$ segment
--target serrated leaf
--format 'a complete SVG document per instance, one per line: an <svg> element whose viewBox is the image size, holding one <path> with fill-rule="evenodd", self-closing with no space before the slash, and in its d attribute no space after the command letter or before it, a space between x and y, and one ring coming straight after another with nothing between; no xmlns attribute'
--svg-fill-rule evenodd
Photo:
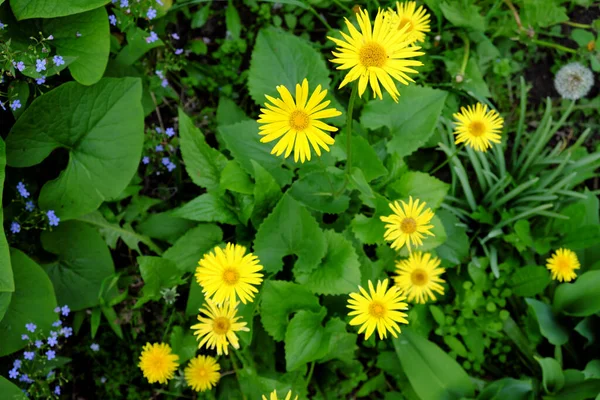
<svg viewBox="0 0 600 400"><path fill-rule="evenodd" d="M531 297L536 295L542 293L551 281L550 274L546 268L539 266L526 266L517 269L511 277L511 284L513 292L518 296L527 297Z"/></svg>
<svg viewBox="0 0 600 400"><path fill-rule="evenodd" d="M352 134L351 146L353 167L355 167L362 170L367 181L371 181L388 173L388 172L374 149L364 137ZM347 150L346 131L335 136L336 141L332 149L332 153L337 152L341 154L340 159L347 159L346 148Z"/></svg>
<svg viewBox="0 0 600 400"><path fill-rule="evenodd" d="M523 0L524 4L524 22L536 27L546 27L569 20L564 7L560 7L555 0Z"/></svg>
<svg viewBox="0 0 600 400"><path fill-rule="evenodd" d="M251 160L254 170L255 183L254 188L254 205L251 218L254 226L258 227L270 212L274 209L282 195L280 186L270 173L259 164L252 160Z"/></svg>
<svg viewBox="0 0 600 400"><path fill-rule="evenodd" d="M197 197L171 213L171 216L184 218L190 220L201 222L219 222L233 225L237 225L239 222L235 214L225 202L222 195L220 196L214 193L206 193Z"/></svg>
<svg viewBox="0 0 600 400"><path fill-rule="evenodd" d="M142 289L142 296L136 303L134 308L139 308L145 303L152 300L157 300L161 297L160 290L164 288L170 288L182 283L181 278L183 272L177 268L175 262L161 257L139 256L137 260L144 285Z"/></svg>
<svg viewBox="0 0 600 400"><path fill-rule="evenodd" d="M176 241L174 245L165 251L163 257L174 262L180 271L189 272L193 272L197 266L199 261L203 255L216 247L222 240L222 231L217 225L211 224L201 224L191 229Z"/></svg>
<svg viewBox="0 0 600 400"><path fill-rule="evenodd" d="M447 92L416 85L411 85L404 88L397 104L387 95L380 101L367 103L363 110L361 117L361 122L364 127L373 130L386 127L390 130L391 139L387 144L388 151L397 154L402 157L409 155L425 144L433 133L447 96Z"/></svg>
<svg viewBox="0 0 600 400"><path fill-rule="evenodd" d="M469 1L465 0L459 0L461 1L443 2L440 5L441 11L446 19L451 22L454 26L466 28L478 31L485 31L485 20L483 16L481 16L479 12L480 8Z"/></svg>
<svg viewBox="0 0 600 400"><path fill-rule="evenodd" d="M286 329L290 314L299 310L319 311L321 308L317 297L300 285L284 281L266 281L262 289L262 298L260 311L262 323L265 329L275 340L280 341L284 339Z"/></svg>
<svg viewBox="0 0 600 400"><path fill-rule="evenodd" d="M219 97L219 101L216 113L216 117L217 125L223 126L229 125L248 120L251 120L240 107L232 100L226 97L223 96Z"/></svg>
<svg viewBox="0 0 600 400"><path fill-rule="evenodd" d="M411 171L404 174L397 180L389 184L387 189L390 194L389 198L407 198L410 196L426 203L429 208L436 210L442 203L450 187L450 185L426 173L415 171Z"/></svg>
<svg viewBox="0 0 600 400"><path fill-rule="evenodd" d="M357 239L366 244L384 243L385 223L379 219L382 216L390 214L389 201L378 193L374 193L375 196L372 202L369 206L374 206L375 210L374 215L369 217L361 214L356 215L351 224L351 228ZM360 198L366 203L364 197Z"/></svg>
<svg viewBox="0 0 600 400"><path fill-rule="evenodd" d="M344 185L344 172L335 167L331 167L324 170L319 170L306 174L292 185L289 192L292 197L313 209L326 213L337 214L344 212L348 208L350 199L348 196L342 193L334 196Z"/></svg>
<svg viewBox="0 0 600 400"><path fill-rule="evenodd" d="M228 161L221 173L221 177L220 186L224 189L244 194L253 194L254 190L254 185L250 179L249 175L244 171L236 161L230 160L232 161Z"/></svg>
<svg viewBox="0 0 600 400"><path fill-rule="evenodd" d="M326 314L326 308L321 308L319 312L303 311L299 311L291 320L286 330L285 341L286 369L289 371L293 371L312 361L318 360L326 355L328 349L329 339L324 327L320 324Z"/></svg>
<svg viewBox="0 0 600 400"><path fill-rule="evenodd" d="M347 324L339 318L333 318L326 323L325 331L329 339L326 355L318 361L322 363L324 362L335 359L341 360L347 362L351 362L355 357L355 353L358 349L357 342L357 334L353 333L347 332Z"/></svg>

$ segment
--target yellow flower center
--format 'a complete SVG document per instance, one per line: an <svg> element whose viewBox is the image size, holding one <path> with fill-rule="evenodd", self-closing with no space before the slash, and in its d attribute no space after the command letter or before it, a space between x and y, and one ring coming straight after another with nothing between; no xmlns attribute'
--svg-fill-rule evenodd
<svg viewBox="0 0 600 400"><path fill-rule="evenodd" d="M569 272L572 268L572 266L570 260L566 258L559 258L558 262L557 263L558 269L562 272Z"/></svg>
<svg viewBox="0 0 600 400"><path fill-rule="evenodd" d="M307 113L301 110L296 110L291 113L289 120L289 123L292 129L299 131L305 130L309 125L310 121L309 117Z"/></svg>
<svg viewBox="0 0 600 400"><path fill-rule="evenodd" d="M226 334L229 330L230 326L230 322L228 318L222 317L218 317L214 319L213 324L213 330L216 334L220 334L221 335Z"/></svg>
<svg viewBox="0 0 600 400"><path fill-rule="evenodd" d="M411 279L413 284L419 286L424 286L428 281L428 275L426 271L422 269L419 268L414 270L411 274Z"/></svg>
<svg viewBox="0 0 600 400"><path fill-rule="evenodd" d="M409 26L406 32L407 33L411 32L413 29L413 24L412 24L410 19L404 18L402 18L398 26L398 30L404 29L403 28L408 24Z"/></svg>
<svg viewBox="0 0 600 400"><path fill-rule="evenodd" d="M469 130L471 134L472 135L476 137L482 136L485 132L485 125L483 122L479 121L472 121L469 126Z"/></svg>
<svg viewBox="0 0 600 400"><path fill-rule="evenodd" d="M156 371L161 371L165 369L165 357L161 354L155 354L151 359L149 364L151 364L150 367L154 369Z"/></svg>
<svg viewBox="0 0 600 400"><path fill-rule="evenodd" d="M207 372L205 368L198 368L196 372L197 377L202 378L206 376L207 374Z"/></svg>
<svg viewBox="0 0 600 400"><path fill-rule="evenodd" d="M412 218L404 218L400 225L400 228L404 233L409 234L414 233L416 230L417 226L416 221Z"/></svg>
<svg viewBox="0 0 600 400"><path fill-rule="evenodd" d="M383 46L378 43L374 42L370 42L361 47L359 51L359 60L362 66L367 67L383 67L387 61L388 57L387 53Z"/></svg>
<svg viewBox="0 0 600 400"><path fill-rule="evenodd" d="M369 306L369 312L371 316L378 318L380 318L384 316L386 312L386 310L385 306L381 303L377 301L373 301Z"/></svg>
<svg viewBox="0 0 600 400"><path fill-rule="evenodd" d="M229 285L234 285L239 281L240 275L236 268L232 268L226 268L223 273L222 278L225 283Z"/></svg>

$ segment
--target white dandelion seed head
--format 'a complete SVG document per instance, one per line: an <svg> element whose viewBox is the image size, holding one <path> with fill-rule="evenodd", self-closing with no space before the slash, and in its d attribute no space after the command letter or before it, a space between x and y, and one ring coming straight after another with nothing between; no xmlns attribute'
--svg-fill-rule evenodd
<svg viewBox="0 0 600 400"><path fill-rule="evenodd" d="M562 67L555 76L554 83L556 89L563 99L576 100L586 96L594 85L594 75L590 69L577 62L573 62Z"/></svg>

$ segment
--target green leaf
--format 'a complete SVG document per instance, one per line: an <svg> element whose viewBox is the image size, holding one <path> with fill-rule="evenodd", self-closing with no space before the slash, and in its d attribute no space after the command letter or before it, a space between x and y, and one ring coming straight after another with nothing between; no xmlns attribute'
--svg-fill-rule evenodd
<svg viewBox="0 0 600 400"><path fill-rule="evenodd" d="M549 342L557 346L560 346L568 342L569 334L566 328L561 325L553 313L550 306L535 299L527 298L525 300L533 312L538 322L540 330L543 336L547 338Z"/></svg>
<svg viewBox="0 0 600 400"><path fill-rule="evenodd" d="M18 20L33 18L53 18L82 13L86 11L92 10L102 6L109 2L108 0L73 0L56 2L45 0L10 0L10 5L14 13Z"/></svg>
<svg viewBox="0 0 600 400"><path fill-rule="evenodd" d="M180 145L186 171L194 183L209 190L214 190L219 188L219 182L221 178L221 173L227 162L226 157L217 150L210 147L206 142L203 133L194 125L193 120L186 115L181 108L178 112L179 123Z"/></svg>
<svg viewBox="0 0 600 400"><path fill-rule="evenodd" d="M140 101L142 89L140 80L133 78L114 79L107 77L94 86L86 87L73 82L66 83L36 99L13 127L6 140L8 165L15 167L28 167L41 163L55 148L69 149L69 162L66 169L55 180L47 182L41 190L39 201L41 208L55 210L57 216L64 220L78 217L96 210L103 201L118 196L127 186L138 168L143 142L143 112Z"/></svg>
<svg viewBox="0 0 600 400"><path fill-rule="evenodd" d="M171 216L184 218L190 220L202 222L219 222L233 225L237 225L239 222L235 214L225 202L222 196L220 196L214 193L206 193L197 197L171 213Z"/></svg>
<svg viewBox="0 0 600 400"><path fill-rule="evenodd" d="M20 338L26 332L25 327L26 323L35 322L40 332L48 333L52 328L52 324L56 319L56 315L53 311L57 304L52 284L40 266L19 250L11 249L10 253L14 276L15 288L9 307L4 317L0 322L0 336L2 340L0 344L0 357L13 353L23 348L28 343Z"/></svg>
<svg viewBox="0 0 600 400"><path fill-rule="evenodd" d="M0 393L2 393L5 399L10 400L27 400L28 397L24 394L20 388L2 376L0 376Z"/></svg>
<svg viewBox="0 0 600 400"><path fill-rule="evenodd" d="M577 28L572 30L570 35L573 40L581 47L587 47L588 44L596 39L593 33L583 29L579 29Z"/></svg>
<svg viewBox="0 0 600 400"><path fill-rule="evenodd" d="M579 226L576 231L567 234L561 242L561 246L574 250L580 250L589 248L600 244L600 225L585 225L583 226Z"/></svg>
<svg viewBox="0 0 600 400"><path fill-rule="evenodd" d="M43 32L51 32L54 37L51 43L55 47L58 55L77 58L67 66L74 79L82 85L92 85L98 82L102 78L108 62L110 47L110 30L107 11L102 7L87 12L43 21Z"/></svg>
<svg viewBox="0 0 600 400"><path fill-rule="evenodd" d="M170 288L182 283L181 276L182 272L173 261L159 257L141 256L136 259L139 265L140 273L144 282L142 290L142 295L133 308L139 308L145 303L152 300L157 300L161 298L160 290L164 288Z"/></svg>
<svg viewBox="0 0 600 400"><path fill-rule="evenodd" d="M467 92L479 98L491 97L491 94L481 71L475 58L470 58L465 69L463 79L461 83L456 83L456 86ZM461 70L460 58L447 58L444 60L448 73L452 76L457 76ZM462 51L458 52L453 55L462 54Z"/></svg>
<svg viewBox="0 0 600 400"><path fill-rule="evenodd" d="M0 296L4 293L10 293L14 292L15 288L11 263L9 249L5 233L5 230L0 235ZM5 179L6 156L5 153L5 142L0 138L0 204L2 204L2 197ZM1 321L5 310L0 300L0 319ZM3 208L0 206L0 221L4 221Z"/></svg>
<svg viewBox="0 0 600 400"><path fill-rule="evenodd" d="M466 260L469 255L469 239L466 233L466 228L462 225L460 223L457 217L449 211L440 209L441 210L436 211L436 214L442 222L447 236L447 240L435 249L437 254L443 262L444 266L449 267L453 267L462 263Z"/></svg>
<svg viewBox="0 0 600 400"><path fill-rule="evenodd" d="M600 379L587 379L585 381L566 386L558 393L554 396L550 397L544 397L544 400L583 400L594 399L599 400L600 392ZM567 373L570 370L565 371L565 378Z"/></svg>
<svg viewBox="0 0 600 400"><path fill-rule="evenodd" d="M283 266L282 257L289 255L295 255L297 259L294 267L296 272L304 271L309 272L318 266L326 251L325 236L310 213L295 200L286 194L281 199L273 211L264 221L259 228L255 238L254 245L255 254L259 257L267 273L273 273L282 270Z"/></svg>
<svg viewBox="0 0 600 400"><path fill-rule="evenodd" d="M404 370L413 388L420 398L429 400L444 399L457 399L473 396L475 389L469 377L459 364L435 344L416 334L408 328L404 328L398 338L393 339L394 347Z"/></svg>
<svg viewBox="0 0 600 400"><path fill-rule="evenodd" d="M524 4L524 22L535 27L546 27L569 20L569 17L567 16L565 7L560 7L555 0L523 0Z"/></svg>
<svg viewBox="0 0 600 400"><path fill-rule="evenodd" d="M228 148L234 157L240 164L244 170L250 174L254 174L253 161L259 164L269 172L277 181L280 185L284 185L290 182L292 174L289 170L281 167L284 162L284 158L269 154L273 146L269 144L260 143L258 124L255 120L241 122L231 125L219 126L219 130Z"/></svg>
<svg viewBox="0 0 600 400"><path fill-rule="evenodd" d="M353 134L351 143L352 161L353 166L363 171L366 180L369 182L388 173L388 172L374 149L364 137ZM346 148L346 132L344 132L335 136L335 143L332 148L332 154L340 153L339 159L347 159Z"/></svg>
<svg viewBox="0 0 600 400"><path fill-rule="evenodd" d="M113 261L107 246L97 230L84 223L75 221L70 221L60 224L55 230L42 232L41 241L45 250L53 254L57 255L58 259L54 263L43 265L55 288L57 299L60 304L67 304L72 310L76 311L95 306L99 304L99 295L103 280L115 273Z"/></svg>
<svg viewBox="0 0 600 400"><path fill-rule="evenodd" d="M321 323L326 314L326 308L321 308L320 312L303 311L299 311L291 320L287 328L285 336L285 345L286 367L287 371L293 371L312 361L317 360L325 356L328 349L329 339L327 334Z"/></svg>
<svg viewBox="0 0 600 400"><path fill-rule="evenodd" d="M542 293L551 281L550 274L546 268L539 266L526 266L517 269L511 277L511 285L514 294L524 297L531 297L536 295Z"/></svg>
<svg viewBox="0 0 600 400"><path fill-rule="evenodd" d="M458 338L454 336L447 335L443 337L444 343L449 347L451 351L453 351L460 356L466 358L468 354L467 351L466 347L464 345Z"/></svg>
<svg viewBox="0 0 600 400"><path fill-rule="evenodd" d="M197 283L195 279L191 279L189 292L188 299L186 306L185 316L189 316L193 315L196 316L199 314L199 310L205 302L205 298L204 296L202 287Z"/></svg>
<svg viewBox="0 0 600 400"><path fill-rule="evenodd" d="M282 195L280 186L270 173L259 164L252 160L251 160L254 170L255 183L254 188L254 205L251 218L254 226L258 227L271 211L274 209Z"/></svg>
<svg viewBox="0 0 600 400"><path fill-rule="evenodd" d="M426 173L415 171L411 171L402 175L400 179L388 185L388 191L390 191L390 198L407 198L411 196L414 198L427 203L427 207L436 210L442 203L450 187L450 185L435 178Z"/></svg>
<svg viewBox="0 0 600 400"><path fill-rule="evenodd" d="M445 18L455 26L470 29L477 31L485 31L485 18L479 13L480 7L477 6L466 0L459 0L461 1L444 2L439 5Z"/></svg>
<svg viewBox="0 0 600 400"><path fill-rule="evenodd" d="M275 87L283 85L294 94L296 84L300 84L305 78L308 80L310 93L319 85L330 93L324 99L332 101L331 106L343 112L342 108L329 90L330 86L329 69L321 53L315 49L304 40L290 33L272 27L260 30L254 48L250 65L248 79L248 89L252 98L257 104L262 105L266 100L265 95L280 97ZM343 115L329 120L343 122Z"/></svg>
<svg viewBox="0 0 600 400"><path fill-rule="evenodd" d="M528 400L532 399L533 389L532 382L529 380L518 380L511 378L505 378L498 380L491 383L482 391L477 399L480 400L502 400L506 399L517 400Z"/></svg>
<svg viewBox="0 0 600 400"><path fill-rule="evenodd" d="M283 341L290 314L300 310L319 311L321 307L316 296L312 294L309 290L297 284L285 281L266 281L262 289L262 298L260 310L261 320L266 332L278 341Z"/></svg>
<svg viewBox="0 0 600 400"><path fill-rule="evenodd" d="M207 21L209 16L210 10L210 4L209 4L202 7L197 11L193 14L191 21L191 28L193 29L197 29L202 27Z"/></svg>
<svg viewBox="0 0 600 400"><path fill-rule="evenodd" d="M381 216L388 215L391 213L388 200L376 192L373 203L368 206L375 206L375 214L371 217L367 217L361 214L356 215L351 224L352 231L360 241L366 244L384 243L385 223L379 219ZM366 200L362 196L363 201Z"/></svg>
<svg viewBox="0 0 600 400"><path fill-rule="evenodd" d="M344 212L348 208L350 199L346 194L340 194L334 197L334 194L341 191L340 189L344 186L344 172L334 167L330 167L325 170L319 170L308 173L294 183L289 192L292 197L311 208L325 213L336 214Z"/></svg>
<svg viewBox="0 0 600 400"><path fill-rule="evenodd" d="M115 311L113 307L105 307L101 307L102 312L106 319L109 325L113 331L120 339L124 339L123 333L121 327L118 322L119 320Z"/></svg>
<svg viewBox="0 0 600 400"><path fill-rule="evenodd" d="M250 179L249 175L244 171L236 161L231 160L227 162L226 166L222 171L220 185L224 189L244 194L254 194L254 185Z"/></svg>
<svg viewBox="0 0 600 400"><path fill-rule="evenodd" d="M216 247L222 240L222 231L217 225L211 224L201 224L191 229L178 239L172 247L165 251L163 258L173 261L179 270L185 272L193 272L197 266L199 261L203 255Z"/></svg>
<svg viewBox="0 0 600 400"><path fill-rule="evenodd" d="M179 359L178 361L180 365L184 364L189 360L195 357L198 347L198 343L195 336L189 331L185 332L181 326L177 326L173 328L170 337L170 344L174 354L178 355Z"/></svg>
<svg viewBox="0 0 600 400"><path fill-rule="evenodd" d="M355 291L360 284L361 277L358 258L353 246L343 235L332 230L325 231L326 251L325 255L319 266L315 269L308 273L294 270L296 281L313 292L319 294L336 295L349 293Z"/></svg>
<svg viewBox="0 0 600 400"><path fill-rule="evenodd" d="M244 121L250 120L239 106L237 106L235 102L227 97L221 96L219 99L219 101L216 113L216 121L219 126L223 126L233 124Z"/></svg>
<svg viewBox="0 0 600 400"><path fill-rule="evenodd" d="M226 26L227 30L231 35L235 39L239 39L241 34L242 26L240 18L235 6L233 5L232 0L229 0L228 6L225 14Z"/></svg>
<svg viewBox="0 0 600 400"><path fill-rule="evenodd" d="M600 286L600 270L596 270L587 272L578 277L574 283L564 283L559 285L555 292L553 305L557 311L565 313L569 315L584 317L600 312L600 298L598 295L598 289Z"/></svg>
<svg viewBox="0 0 600 400"><path fill-rule="evenodd" d="M411 85L404 88L397 104L388 95L381 101L367 103L362 112L361 121L364 127L373 130L385 127L389 129L391 138L386 145L389 152L394 152L402 157L409 155L424 145L433 133L447 96L447 92L416 85Z"/></svg>
<svg viewBox="0 0 600 400"><path fill-rule="evenodd" d="M357 334L347 332L347 324L339 318L333 318L326 324L325 331L329 338L328 347L324 357L318 361L322 363L334 359L341 360L347 362L351 362L355 357L355 353L358 349L357 342Z"/></svg>
<svg viewBox="0 0 600 400"><path fill-rule="evenodd" d="M22 106L15 110L11 110L15 119L18 119L23 113L26 109L30 93L29 86L26 81L17 80L10 83L8 93L8 98L12 101L19 100Z"/></svg>
<svg viewBox="0 0 600 400"><path fill-rule="evenodd" d="M154 238L171 242L175 241L187 231L197 224L195 222L184 219L171 216L169 212L164 212L162 213L150 214L147 219L138 224L136 228L139 232L147 236Z"/></svg>
<svg viewBox="0 0 600 400"><path fill-rule="evenodd" d="M121 68L130 67L145 54L152 49L164 46L164 42L160 39L148 44L147 39L150 33L134 25L129 27L126 32L127 42L128 44L124 47L122 49L114 60L115 65ZM126 18L117 8L111 8L119 21Z"/></svg>
<svg viewBox="0 0 600 400"><path fill-rule="evenodd" d="M586 347L594 343L596 339L596 332L600 332L598 321L598 318L594 316L590 316L583 319L575 326L574 330L587 339L587 344L583 347Z"/></svg>
<svg viewBox="0 0 600 400"><path fill-rule="evenodd" d="M565 378L561 367L559 363L555 359L551 358L542 358L536 357L536 360L539 364L542 370L543 378L542 382L545 390L547 394L555 393L559 391L563 387L565 382Z"/></svg>

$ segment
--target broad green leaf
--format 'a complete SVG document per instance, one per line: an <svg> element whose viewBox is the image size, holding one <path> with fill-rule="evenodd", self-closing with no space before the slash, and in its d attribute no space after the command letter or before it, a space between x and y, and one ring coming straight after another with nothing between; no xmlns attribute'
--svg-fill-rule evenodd
<svg viewBox="0 0 600 400"><path fill-rule="evenodd" d="M185 316L196 316L199 314L199 310L205 302L205 299L202 288L196 281L195 278L191 278L188 300L186 306ZM196 321L196 318L193 320Z"/></svg>
<svg viewBox="0 0 600 400"><path fill-rule="evenodd" d="M600 245L600 225L585 225L577 227L577 230L566 235L561 242L561 246L574 250L580 250Z"/></svg>
<svg viewBox="0 0 600 400"><path fill-rule="evenodd" d="M180 237L188 230L196 225L198 223L185 219L171 216L169 212L164 212L162 213L150 214L147 219L138 224L136 228L140 233L150 237L171 242L175 242Z"/></svg>
<svg viewBox="0 0 600 400"><path fill-rule="evenodd" d="M214 193L204 193L172 212L170 216L184 218L190 220L201 222L219 222L233 225L237 225L239 222L234 212L225 202L224 197Z"/></svg>
<svg viewBox="0 0 600 400"><path fill-rule="evenodd" d="M309 272L318 266L326 251L325 236L315 220L309 212L295 200L286 194L280 200L274 210L264 221L258 229L254 243L255 254L259 257L267 273L274 273L283 269L282 257L289 255L297 256L294 267L297 274L299 271Z"/></svg>
<svg viewBox="0 0 600 400"><path fill-rule="evenodd" d="M4 230L0 235L0 295L5 295L2 293L10 293L14 292L15 288L12 269L11 265L9 248ZM4 141L0 138L0 204L2 204L2 195L4 187L5 177L5 168L6 164L5 145ZM1 320L5 310L0 300L0 320ZM3 208L0 206L0 221L4 221Z"/></svg>
<svg viewBox="0 0 600 400"><path fill-rule="evenodd" d="M261 399L263 394L267 394L276 390L278 394L282 397L281 394L287 394L289 390L294 390L294 395L298 394L298 391L294 389L293 385L289 383L285 383L274 379L275 377L280 378L276 375L272 374L268 377L260 376L254 368L249 366L239 370L239 374L236 378L239 383L236 383L242 390L247 399ZM224 397L221 398L224 399L244 398L242 395L234 395L228 394Z"/></svg>
<svg viewBox="0 0 600 400"><path fill-rule="evenodd" d="M533 386L531 380L518 380L511 378L504 378L499 380L498 380L491 383L482 391L477 399L480 400L502 400L506 399L517 400L531 400L533 393Z"/></svg>
<svg viewBox="0 0 600 400"><path fill-rule="evenodd" d="M600 332L600 322L596 316L590 316L583 319L575 326L574 330L587 339L586 347L596 342L596 332Z"/></svg>
<svg viewBox="0 0 600 400"><path fill-rule="evenodd" d="M536 358L536 360L539 364L542 370L543 379L542 382L546 393L550 394L558 392L563 387L565 382L565 378L561 367L559 363L555 359L546 357L548 358Z"/></svg>
<svg viewBox="0 0 600 400"><path fill-rule="evenodd" d="M355 135L353 133L351 143L352 161L353 167L356 167L362 170L367 181L371 181L388 173L388 172L376 152L366 139L361 136ZM332 149L332 154L340 153L338 159L347 159L346 149L347 149L346 131L335 136L336 141Z"/></svg>
<svg viewBox="0 0 600 400"><path fill-rule="evenodd" d="M459 364L435 344L416 334L408 328L403 328L398 338L393 339L394 346L403 368L413 388L420 398L429 400L444 399L459 399L473 396L475 389L469 377Z"/></svg>
<svg viewBox="0 0 600 400"><path fill-rule="evenodd" d="M233 5L232 0L229 0L228 6L225 13L225 18L227 31L230 33L233 39L239 39L241 34L242 26L239 14L235 6Z"/></svg>
<svg viewBox="0 0 600 400"><path fill-rule="evenodd" d="M277 182L269 172L253 160L251 160L254 170L255 183L254 186L254 205L251 218L254 226L258 227L271 211L274 209L282 195L281 188Z"/></svg>
<svg viewBox="0 0 600 400"><path fill-rule="evenodd" d="M107 10L103 7L82 13L43 21L43 31L51 33L54 37L51 43L55 47L58 55L76 58L68 67L74 79L82 85L92 85L98 82L102 78L108 62L110 47L110 31Z"/></svg>
<svg viewBox="0 0 600 400"><path fill-rule="evenodd" d="M321 308L318 298L307 289L300 285L285 281L266 281L263 286L262 291L262 300L260 310L261 320L266 332L278 341L284 340L285 331L289 321L290 314L299 310L308 310L318 312Z"/></svg>
<svg viewBox="0 0 600 400"><path fill-rule="evenodd" d="M42 232L41 241L45 250L55 255L59 258L54 262L43 266L54 286L59 304L67 304L72 310L76 311L95 306L99 304L99 295L103 280L115 273L112 257L107 246L97 230L85 223L76 221L61 223L55 230Z"/></svg>
<svg viewBox="0 0 600 400"><path fill-rule="evenodd" d="M182 272L173 261L161 257L141 256L136 259L139 265L140 273L144 282L142 290L142 296L136 303L134 308L139 308L145 303L152 300L157 300L161 298L160 290L164 288L170 288L182 283L181 278Z"/></svg>
<svg viewBox="0 0 600 400"><path fill-rule="evenodd" d="M199 186L204 187L208 190L213 190L218 189L221 173L227 162L226 157L217 150L210 147L206 142L203 133L194 125L193 120L186 115L181 108L178 112L179 123L180 145L186 171L194 183Z"/></svg>
<svg viewBox="0 0 600 400"><path fill-rule="evenodd" d="M549 342L557 346L560 346L568 342L569 336L568 330L560 324L555 315L553 314L550 306L535 299L527 298L525 300L533 312L538 322L540 331L543 336L547 338Z"/></svg>
<svg viewBox="0 0 600 400"><path fill-rule="evenodd" d="M384 373L381 372L368 380L364 383L356 394L357 397L365 397L370 395L371 393L379 391L384 392L388 389L386 383L387 382Z"/></svg>
<svg viewBox="0 0 600 400"><path fill-rule="evenodd" d="M77 218L78 221L81 221L97 227L101 235L103 235L107 243L112 249L116 249L116 244L119 239L123 240L130 249L135 250L141 254L139 247L140 242L148 246L153 251L158 254L162 253L161 249L147 236L136 233L129 224L124 224L123 227L116 224L112 224L106 220L102 214L98 211Z"/></svg>
<svg viewBox="0 0 600 400"><path fill-rule="evenodd" d="M325 170L319 170L308 173L294 183L289 192L292 197L311 208L321 212L333 214L338 214L343 212L348 208L350 199L347 195L343 194L333 195L342 191L344 184L344 172L334 167L330 167Z"/></svg>
<svg viewBox="0 0 600 400"><path fill-rule="evenodd" d="M106 320L113 331L119 339L123 339L123 333L121 327L118 322L119 320L117 316L116 312L113 307L101 306L101 310Z"/></svg>
<svg viewBox="0 0 600 400"><path fill-rule="evenodd" d="M76 0L60 1L38 0L10 0L10 5L14 13L18 20L33 18L53 18L82 13L86 11L92 10L102 6L109 2L109 0Z"/></svg>
<svg viewBox="0 0 600 400"><path fill-rule="evenodd" d="M260 143L260 138L257 121L250 120L224 126L219 126L219 130L229 150L245 171L250 174L254 174L253 161L259 164L269 172L277 181L281 185L285 185L291 181L292 173L288 169L280 167L285 163L283 157L277 157L269 153L274 145L271 143Z"/></svg>
<svg viewBox="0 0 600 400"><path fill-rule="evenodd" d="M276 87L280 85L284 86L294 94L296 85L301 83L306 78L309 83L309 91L311 95L317 85L321 85L322 89L330 90L329 69L321 53L315 49L304 40L290 33L272 27L260 30L254 48L250 65L248 79L248 89L253 100L260 105L264 104L266 100L265 95L279 97ZM330 91L324 99L332 101L331 105L344 113L344 110L335 99ZM328 119L329 123L343 121L343 115L335 118Z"/></svg>
<svg viewBox="0 0 600 400"><path fill-rule="evenodd" d="M10 255L13 268L15 288L9 307L4 317L0 322L0 336L2 340L0 344L0 357L13 353L23 348L28 343L20 338L26 332L25 325L31 322L35 323L40 331L47 334L52 328L52 323L56 321L56 315L53 311L57 304L52 284L40 266L19 250L11 249Z"/></svg>
<svg viewBox="0 0 600 400"><path fill-rule="evenodd" d="M600 379L587 379L587 380L570 385L566 385L560 392L553 396L549 397L544 397L544 400L584 400L593 399L600 400ZM565 372L565 376L568 370Z"/></svg>
<svg viewBox="0 0 600 400"><path fill-rule="evenodd" d="M179 356L178 364L183 365L189 360L195 357L198 347L198 343L195 336L187 329L185 333L181 326L175 326L170 335L170 344L174 354Z"/></svg>
<svg viewBox="0 0 600 400"><path fill-rule="evenodd" d="M358 349L357 342L357 334L353 333L347 332L347 324L339 318L333 318L326 323L325 331L329 337L328 348L323 358L318 361L322 363L334 359L350 362L355 358L355 353Z"/></svg>
<svg viewBox="0 0 600 400"><path fill-rule="evenodd" d="M555 0L523 0L524 4L524 22L535 27L546 27L569 20L564 7L560 7Z"/></svg>
<svg viewBox="0 0 600 400"><path fill-rule="evenodd" d="M293 371L312 361L318 360L326 355L329 343L329 338L324 328L321 323L326 314L326 308L321 308L319 312L314 312L301 310L291 320L287 328L285 336L285 345L286 367L287 371Z"/></svg>
<svg viewBox="0 0 600 400"><path fill-rule="evenodd" d="M313 292L319 294L336 295L349 293L355 291L360 284L361 277L358 258L353 246L343 235L332 230L325 231L326 252L323 259L318 267L309 273L294 270L296 281Z"/></svg>
<svg viewBox="0 0 600 400"><path fill-rule="evenodd" d="M375 193L374 204L370 204L369 206L375 206L375 211L373 216L367 216L360 214L356 215L351 224L352 230L356 237L362 242L366 244L384 243L385 223L379 219L381 218L379 217L391 214L389 206L389 201L378 193Z"/></svg>
<svg viewBox="0 0 600 400"><path fill-rule="evenodd" d="M47 182L41 190L39 201L41 208L55 210L57 216L64 220L78 217L96 210L103 201L118 196L127 186L138 168L143 142L143 111L141 105L141 80L133 78L114 79L107 77L94 86L86 87L73 82L66 83L36 99L13 127L6 140L8 165L15 167L28 167L41 163L55 148L69 149L69 164L57 179Z"/></svg>
<svg viewBox="0 0 600 400"><path fill-rule="evenodd" d="M229 125L248 120L250 120L239 106L237 106L235 102L227 97L221 96L219 99L219 101L216 113L216 120L218 125L221 126Z"/></svg>
<svg viewBox="0 0 600 400"><path fill-rule="evenodd" d="M203 255L216 247L222 240L222 231L216 224L201 224L191 229L178 239L173 246L164 252L163 257L174 262L179 270L185 272L193 272L197 266L199 261Z"/></svg>
<svg viewBox="0 0 600 400"><path fill-rule="evenodd" d="M554 308L559 312L563 312L569 315L584 317L600 312L600 296L598 296L598 289L600 286L600 270L596 270L587 272L578 277L574 283L564 283L559 285L555 292L553 304Z"/></svg>
<svg viewBox="0 0 600 400"><path fill-rule="evenodd" d="M402 157L409 155L425 144L432 134L442 110L447 96L447 92L416 85L411 85L404 88L397 104L387 94L382 101L370 102L364 107L361 117L361 121L364 127L373 130L385 127L389 128L391 139L387 144L388 151L397 154Z"/></svg>
<svg viewBox="0 0 600 400"><path fill-rule="evenodd" d="M388 190L390 194L390 198L407 198L410 196L421 201L426 202L428 208L435 210L441 205L450 187L450 185L426 173L415 171L411 171L402 175L400 179L388 185Z"/></svg>
<svg viewBox="0 0 600 400"><path fill-rule="evenodd" d="M524 297L531 297L536 295L542 293L551 281L550 274L546 268L539 266L526 266L517 269L511 277L511 286L514 294Z"/></svg>
<svg viewBox="0 0 600 400"><path fill-rule="evenodd" d="M473 4L473 2L466 0L461 0L459 1L445 1L440 4L441 11L446 19L451 22L454 26L461 27L478 31L485 31L485 18L479 13L480 7Z"/></svg>
<svg viewBox="0 0 600 400"><path fill-rule="evenodd" d="M462 263L469 257L469 239L466 233L466 228L461 225L457 217L449 211L440 209L435 212L436 213L436 214L442 222L448 239L438 247L436 248L436 252L442 261L444 266L449 267L453 267Z"/></svg>
<svg viewBox="0 0 600 400"><path fill-rule="evenodd" d="M249 175L244 171L236 161L230 160L227 163L221 173L220 185L224 189L244 194L254 194L254 185L250 179Z"/></svg>
<svg viewBox="0 0 600 400"><path fill-rule="evenodd" d="M468 354L465 345L455 336L453 336L447 335L443 337L444 343L448 346L450 350L455 352L458 355L462 357L466 358Z"/></svg>
<svg viewBox="0 0 600 400"><path fill-rule="evenodd" d="M6 400L25 400L28 398L19 387L14 384L4 377L0 375L0 391L3 395Z"/></svg>

